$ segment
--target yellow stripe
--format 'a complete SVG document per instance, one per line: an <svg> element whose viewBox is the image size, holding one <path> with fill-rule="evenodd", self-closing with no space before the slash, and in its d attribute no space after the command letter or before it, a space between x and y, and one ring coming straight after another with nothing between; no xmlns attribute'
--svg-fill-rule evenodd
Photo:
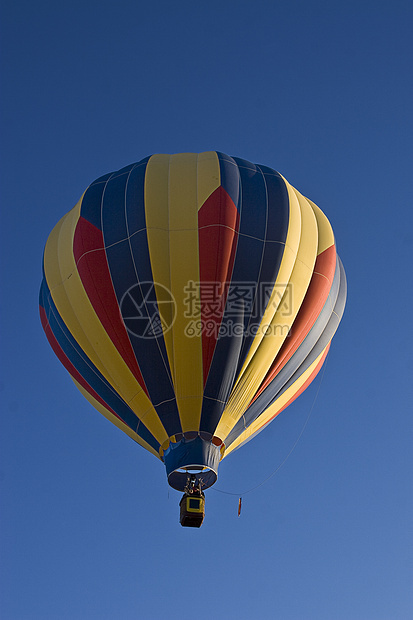
<svg viewBox="0 0 413 620"><path fill-rule="evenodd" d="M311 201L312 200L307 199L313 210L317 220L317 224L318 228L319 238L317 254L321 254L325 250L335 244L333 231L330 223L327 217L317 205Z"/></svg>
<svg viewBox="0 0 413 620"><path fill-rule="evenodd" d="M158 285L157 294L161 284L171 291L176 304L176 317L172 327L164 335L167 353L172 375L179 413L183 431L198 430L201 412L203 391L202 346L201 333L189 338L185 332L190 320L186 315L188 309L188 284L193 282L197 298L196 303L200 303L199 277L198 218L198 210L220 183L219 161L215 153L203 153L199 155L190 153L169 156L165 155L156 155L150 158L147 166L145 184L145 208L149 248L154 282ZM164 314L166 309L161 306L160 311L163 324L171 325L171 317Z"/></svg>
<svg viewBox="0 0 413 620"><path fill-rule="evenodd" d="M78 214L80 209L81 199L72 210L62 217L52 230L47 240L44 255L44 265L45 275L48 286L54 299L54 288L61 285L63 277L70 277L70 274L66 274L66 276L62 276L57 258L58 252L58 245L60 233L63 223L66 219L72 217L72 212L74 211Z"/></svg>
<svg viewBox="0 0 413 620"><path fill-rule="evenodd" d="M65 216L53 230L47 242L45 252L45 269L46 279L54 302L69 331L91 361L111 385L132 409L140 419L145 418L145 425L161 444L167 438L167 434L146 394L140 386L115 347L101 324L85 291L75 264L73 253L73 240L75 228L80 215L81 200L77 205Z"/></svg>
<svg viewBox="0 0 413 620"><path fill-rule="evenodd" d="M188 322L185 312L187 310L185 289L190 281L199 283L198 220L197 178L197 154L182 154L171 157L169 173L170 253L171 291L177 303L177 317L172 329L174 342L174 381L176 398L183 431L198 429L201 414L203 387L202 350L202 342L200 334L189 338L185 332Z"/></svg>
<svg viewBox="0 0 413 620"><path fill-rule="evenodd" d="M169 165L170 155L154 155L149 160L146 168L144 193L145 211L148 245L151 262L152 273L157 299L162 299L163 291L162 286L171 291L170 277L169 250L169 206L168 199L169 177ZM163 325L171 326L173 320L173 309L171 304L159 304L159 311L161 319ZM163 333L170 367L173 374L173 339L172 330Z"/></svg>
<svg viewBox="0 0 413 620"><path fill-rule="evenodd" d="M290 216L285 249L280 268L270 301L265 312L257 333L229 400L223 413L215 433L220 438L226 437L245 411L263 380L285 339L301 304L309 283L314 265L317 242L317 232L314 214L306 201L301 201L290 184L284 179L289 194ZM287 301L293 308L290 316L282 316ZM291 300L287 299L291 293ZM264 329L269 326L268 332ZM289 281L291 286L287 288Z"/></svg>
<svg viewBox="0 0 413 620"><path fill-rule="evenodd" d="M157 451L134 432L125 424L104 407L95 399L72 377L72 379L79 390L82 394L91 404L99 412L106 418L140 445L158 458L160 459L160 455Z"/></svg>
<svg viewBox="0 0 413 620"><path fill-rule="evenodd" d="M304 373L268 408L263 412L259 418L248 427L231 445L225 452L225 457L248 440L272 418L277 415L286 404L302 386L308 379L319 363L328 346L328 344L322 352Z"/></svg>

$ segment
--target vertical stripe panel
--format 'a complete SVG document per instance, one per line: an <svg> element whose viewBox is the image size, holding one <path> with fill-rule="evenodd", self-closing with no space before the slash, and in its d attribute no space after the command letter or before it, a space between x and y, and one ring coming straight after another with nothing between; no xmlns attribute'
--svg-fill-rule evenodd
<svg viewBox="0 0 413 620"><path fill-rule="evenodd" d="M144 203L144 183L145 163L122 173L116 173L108 180L103 194L101 219L107 259L115 293L134 353L138 361L149 397L168 436L180 431L180 426L169 369L162 330L157 329L156 320L158 309L147 247L146 230L140 227L143 223ZM129 214L133 228L139 227L131 233L128 226Z"/></svg>
<svg viewBox="0 0 413 620"><path fill-rule="evenodd" d="M260 274L260 302L262 309L255 322L256 329L251 331L248 353L239 374L238 381L243 380L243 374L263 341L271 349L272 360L288 333L289 325L297 312L302 300L303 287L307 287L314 263L315 249L317 242L317 234L314 216L308 203L301 205L291 188L279 174L263 166L267 189L268 201L268 222L263 261L263 267ZM305 237L300 233L303 227L307 228ZM304 283L299 274L304 271ZM267 334L266 327L270 328ZM296 286L297 280L300 286Z"/></svg>
<svg viewBox="0 0 413 620"><path fill-rule="evenodd" d="M175 392L183 431L198 430L201 411L203 387L202 346L201 334L197 333L189 337L186 332L188 320L185 314L187 307L187 287L190 282L199 283L198 222L197 167L199 157L195 154L179 154L171 157L169 168L169 256L171 291L176 303L177 313L172 329L174 352L174 366L173 371Z"/></svg>
<svg viewBox="0 0 413 620"><path fill-rule="evenodd" d="M304 298L310 282L316 257L317 245L317 228L315 216L308 202L300 196L298 200L301 211L302 232L295 262L290 277L290 286L281 298L280 307L268 321L269 327L264 337L260 338L259 344L244 371L232 394L225 411L226 418L232 417L235 422L244 413L266 375L276 355L289 333L290 328L298 312ZM265 327L262 323L260 333L261 337ZM280 289L284 290L284 283L280 283Z"/></svg>

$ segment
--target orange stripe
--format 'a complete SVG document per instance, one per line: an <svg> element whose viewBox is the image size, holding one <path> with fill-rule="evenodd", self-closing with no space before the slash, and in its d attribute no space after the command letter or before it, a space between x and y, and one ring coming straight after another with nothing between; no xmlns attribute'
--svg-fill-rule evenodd
<svg viewBox="0 0 413 620"><path fill-rule="evenodd" d="M263 381L252 402L259 396L291 358L305 339L315 322L325 304L333 282L336 263L336 253L335 244L324 251L317 257L312 278L307 292L298 314L293 324L290 335L286 340Z"/></svg>

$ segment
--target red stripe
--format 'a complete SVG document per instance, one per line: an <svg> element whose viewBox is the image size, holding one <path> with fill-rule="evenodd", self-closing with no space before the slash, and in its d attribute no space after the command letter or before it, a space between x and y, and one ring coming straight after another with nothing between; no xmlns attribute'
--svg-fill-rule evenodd
<svg viewBox="0 0 413 620"><path fill-rule="evenodd" d="M73 245L73 252L79 274L87 295L103 327L116 348L139 384L148 396L145 383L135 356L121 316L108 267L102 232L96 227L84 218L80 217L76 227Z"/></svg>
<svg viewBox="0 0 413 620"><path fill-rule="evenodd" d="M336 253L335 244L324 251L317 257L312 277L306 294L297 316L294 322L289 336L284 343L255 396L254 400L269 384L286 364L302 343L313 326L323 307L326 301L333 282L336 263Z"/></svg>
<svg viewBox="0 0 413 620"><path fill-rule="evenodd" d="M255 432L259 431L276 417L292 403L296 398L303 393L315 378L320 370L323 364L328 353L330 347L330 343L329 343L321 359L309 377L306 381L296 393L291 397L289 401L256 431Z"/></svg>
<svg viewBox="0 0 413 620"><path fill-rule="evenodd" d="M107 410L117 418L122 421L113 409L108 406L105 402L85 380L80 374L61 348L50 327L45 310L41 305L40 307L40 316L42 325L48 340L54 352L60 361L73 378L97 401Z"/></svg>
<svg viewBox="0 0 413 620"><path fill-rule="evenodd" d="M234 203L224 188L220 186L209 197L201 207L198 214L200 278L202 334L203 369L204 385L205 385L213 356L227 296L229 283L231 279L238 236L239 222L239 213Z"/></svg>

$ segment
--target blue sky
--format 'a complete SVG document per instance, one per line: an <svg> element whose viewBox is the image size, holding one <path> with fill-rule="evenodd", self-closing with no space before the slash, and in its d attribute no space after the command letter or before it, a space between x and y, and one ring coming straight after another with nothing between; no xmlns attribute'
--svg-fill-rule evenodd
<svg viewBox="0 0 413 620"><path fill-rule="evenodd" d="M410 2L244 1L177 2L128 0L19 3L4 0L2 7L2 104L1 349L1 616L6 620L160 619L187 616L297 620L371 620L412 618L412 378L411 282L412 212L412 10ZM322 376L262 434L222 463L217 488L236 495L207 491L206 520L200 531L181 528L178 522L178 494L167 486L162 464L95 412L77 391L50 348L40 326L37 309L43 247L51 229L95 178L153 153L199 152L215 149L275 168L329 216L348 278L348 303ZM241 518L237 518L237 495L259 484L283 462L312 414L294 451L273 479L244 497Z"/></svg>

